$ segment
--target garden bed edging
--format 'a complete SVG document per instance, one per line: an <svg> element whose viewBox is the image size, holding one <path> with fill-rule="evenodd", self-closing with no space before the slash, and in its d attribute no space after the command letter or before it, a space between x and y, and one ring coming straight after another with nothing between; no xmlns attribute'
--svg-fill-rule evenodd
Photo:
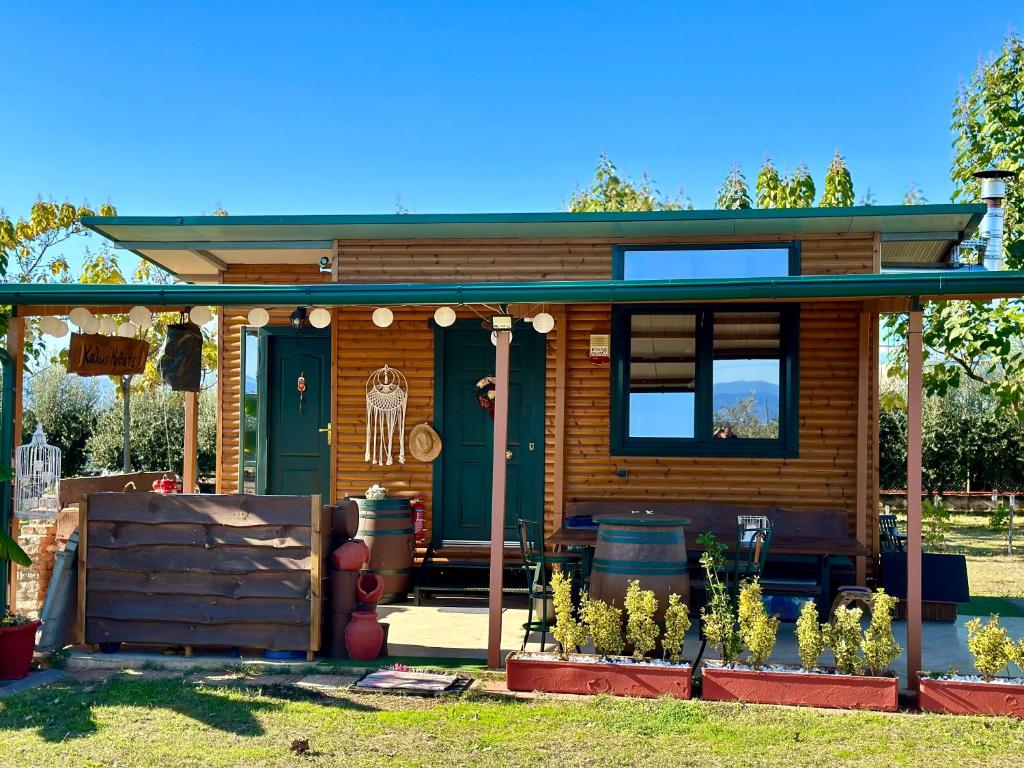
<svg viewBox="0 0 1024 768"><path fill-rule="evenodd" d="M894 712L898 710L898 678L805 672L794 670L785 672L704 665L701 699L715 701L739 701L752 703L846 709L864 709Z"/></svg>
<svg viewBox="0 0 1024 768"><path fill-rule="evenodd" d="M918 707L923 711L935 713L981 715L997 715L1024 718L1024 683L970 681L928 677L926 673L919 673Z"/></svg>

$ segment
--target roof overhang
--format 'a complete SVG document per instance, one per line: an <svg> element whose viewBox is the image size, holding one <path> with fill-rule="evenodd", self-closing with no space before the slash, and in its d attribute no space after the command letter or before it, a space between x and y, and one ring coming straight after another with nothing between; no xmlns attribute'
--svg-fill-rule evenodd
<svg viewBox="0 0 1024 768"><path fill-rule="evenodd" d="M142 305L154 308L192 306L327 306L541 304L674 302L807 301L920 298L924 300L1014 298L1024 296L1024 271L980 272L932 272L727 279L703 279L660 281L554 281L509 283L367 284L324 283L305 285L148 285L0 284L0 304L38 308L75 306L121 306Z"/></svg>
<svg viewBox="0 0 1024 768"><path fill-rule="evenodd" d="M883 266L947 264L953 247L974 232L986 210L984 205L947 204L916 206L868 206L833 208L662 211L618 213L563 213L336 215L153 217L138 216L86 217L83 225L115 243L157 264L185 280L199 282L215 280L218 274L233 264L315 264L324 256L331 257L334 240L461 239L553 239L600 238L612 241L645 238L678 238L791 237L795 239L816 235L880 233Z"/></svg>

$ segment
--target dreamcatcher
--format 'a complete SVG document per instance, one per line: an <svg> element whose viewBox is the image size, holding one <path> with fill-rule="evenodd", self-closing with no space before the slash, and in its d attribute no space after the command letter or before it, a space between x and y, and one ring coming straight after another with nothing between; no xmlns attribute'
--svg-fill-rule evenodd
<svg viewBox="0 0 1024 768"><path fill-rule="evenodd" d="M399 371L386 365L370 374L366 383L366 413L367 419L365 460L376 465L393 465L393 446L396 427L398 431L399 448L398 462L404 464L405 459L404 446L405 423L408 397L408 384L405 376Z"/></svg>

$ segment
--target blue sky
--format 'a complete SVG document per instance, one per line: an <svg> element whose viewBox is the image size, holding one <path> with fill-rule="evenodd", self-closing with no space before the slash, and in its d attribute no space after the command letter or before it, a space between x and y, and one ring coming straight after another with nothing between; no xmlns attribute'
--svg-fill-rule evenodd
<svg viewBox="0 0 1024 768"><path fill-rule="evenodd" d="M0 205L11 215L22 215L37 196L115 203L122 214L194 214L212 211L219 203L234 214L394 212L398 200L414 213L562 209L576 184L588 182L602 150L630 175L649 173L664 193L684 189L697 207L708 207L733 160L753 179L766 152L784 169L806 160L819 182L836 146L849 158L858 197L869 185L880 203L897 201L912 178L933 202L949 199L950 109L959 81L999 44L1009 28L1024 28L1024 4L994 0L982 6L959 3L716 3L419 3L112 3L93 4L10 2L3 4L4 42L0 52L6 118L0 122Z"/></svg>

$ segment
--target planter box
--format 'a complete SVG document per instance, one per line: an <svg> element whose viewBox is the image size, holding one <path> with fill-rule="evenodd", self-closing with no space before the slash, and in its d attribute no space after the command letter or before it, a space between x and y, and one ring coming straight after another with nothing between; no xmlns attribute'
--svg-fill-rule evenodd
<svg viewBox="0 0 1024 768"><path fill-rule="evenodd" d="M663 666L639 664L616 664L597 662L562 661L553 656L549 659L519 658L514 652L506 658L507 688L513 691L539 691L551 693L598 694L652 698L667 695L681 699L691 699L692 668L688 666Z"/></svg>
<svg viewBox="0 0 1024 768"><path fill-rule="evenodd" d="M898 711L898 678L793 672L783 672L737 668L711 667L704 665L702 698L706 700L743 702L848 709L867 709L885 711Z"/></svg>
<svg viewBox="0 0 1024 768"><path fill-rule="evenodd" d="M0 627L0 680L17 680L26 677L30 670L35 648L35 634L41 623L37 620L20 625L8 627Z"/></svg>
<svg viewBox="0 0 1024 768"><path fill-rule="evenodd" d="M936 679L927 677L922 674L919 678L920 682L918 701L919 708L923 711L938 713L988 715L1000 715L1024 718L1024 684L974 682L940 678Z"/></svg>

